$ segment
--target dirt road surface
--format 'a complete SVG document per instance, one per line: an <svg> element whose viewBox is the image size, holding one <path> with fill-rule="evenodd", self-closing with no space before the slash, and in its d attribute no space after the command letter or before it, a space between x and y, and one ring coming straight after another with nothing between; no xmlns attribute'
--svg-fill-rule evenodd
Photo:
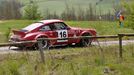
<svg viewBox="0 0 134 75"><path fill-rule="evenodd" d="M11 53L18 53L19 51L17 47L13 47L9 49L8 45L7 47L0 47L0 54L4 54Z"/></svg>
<svg viewBox="0 0 134 75"><path fill-rule="evenodd" d="M0 21L1 24L3 21Z"/></svg>
<svg viewBox="0 0 134 75"><path fill-rule="evenodd" d="M8 46L6 47L0 47L0 54L4 54L13 53L20 53L21 51L16 47L11 47L10 50ZM99 45L99 44L101 45L99 46L104 46L117 45L119 44L119 41L108 41L104 42L99 42L100 43L98 44L98 42L93 42L92 44L95 45ZM123 45L131 44L134 43L134 40L125 40L124 42L123 40Z"/></svg>

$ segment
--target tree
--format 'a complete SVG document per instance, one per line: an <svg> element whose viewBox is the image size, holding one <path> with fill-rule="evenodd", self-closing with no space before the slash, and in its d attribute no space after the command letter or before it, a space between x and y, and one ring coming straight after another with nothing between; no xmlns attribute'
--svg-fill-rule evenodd
<svg viewBox="0 0 134 75"><path fill-rule="evenodd" d="M0 3L0 19L17 19L21 18L20 8L22 7L21 3L17 0L2 0Z"/></svg>
<svg viewBox="0 0 134 75"><path fill-rule="evenodd" d="M61 18L65 20L76 20L76 11L74 7L70 8L67 2L65 2L66 8L65 9L61 14Z"/></svg>
<svg viewBox="0 0 134 75"><path fill-rule="evenodd" d="M83 8L79 7L81 6L79 5L77 16L77 19L80 21L85 20L85 10L84 12Z"/></svg>
<svg viewBox="0 0 134 75"><path fill-rule="evenodd" d="M41 15L38 10L38 4L37 6L36 2L30 0L30 5L29 3L26 7L25 5L24 12L24 14L23 15L24 19L28 19L33 20L42 18L41 17Z"/></svg>
<svg viewBox="0 0 134 75"><path fill-rule="evenodd" d="M134 2L130 4L125 4L125 6L123 6L127 9L127 13L126 11L128 17L128 21L127 26L133 29L134 31Z"/></svg>

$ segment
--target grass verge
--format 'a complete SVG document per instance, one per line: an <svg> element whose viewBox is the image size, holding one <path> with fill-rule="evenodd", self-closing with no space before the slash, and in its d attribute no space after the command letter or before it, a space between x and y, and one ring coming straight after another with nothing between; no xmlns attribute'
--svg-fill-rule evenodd
<svg viewBox="0 0 134 75"><path fill-rule="evenodd" d="M134 75L134 63L134 49L133 44L129 44L131 45L124 46L123 57L123 61L119 60L118 55L118 46L113 46L101 47L103 48L103 52L101 52L99 48L96 46L89 47L83 48L73 48L57 49L48 51L44 51L45 53L45 63L41 63L40 56L38 53L39 52L27 52L16 54L14 54L0 55L0 75L64 75L102 75L106 74L111 75Z"/></svg>

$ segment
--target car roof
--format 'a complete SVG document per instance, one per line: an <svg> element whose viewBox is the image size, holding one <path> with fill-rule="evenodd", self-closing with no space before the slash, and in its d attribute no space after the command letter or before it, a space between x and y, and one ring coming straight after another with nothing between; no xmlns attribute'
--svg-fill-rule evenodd
<svg viewBox="0 0 134 75"><path fill-rule="evenodd" d="M46 20L38 21L44 24L47 24L57 22L63 22L63 20L53 19L48 19L50 20Z"/></svg>

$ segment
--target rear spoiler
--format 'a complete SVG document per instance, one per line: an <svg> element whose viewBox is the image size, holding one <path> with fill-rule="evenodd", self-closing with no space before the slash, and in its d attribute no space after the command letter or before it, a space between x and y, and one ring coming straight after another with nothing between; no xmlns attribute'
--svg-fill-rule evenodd
<svg viewBox="0 0 134 75"><path fill-rule="evenodd" d="M11 31L15 34L21 35L25 35L25 32L24 32L17 30L13 30Z"/></svg>

